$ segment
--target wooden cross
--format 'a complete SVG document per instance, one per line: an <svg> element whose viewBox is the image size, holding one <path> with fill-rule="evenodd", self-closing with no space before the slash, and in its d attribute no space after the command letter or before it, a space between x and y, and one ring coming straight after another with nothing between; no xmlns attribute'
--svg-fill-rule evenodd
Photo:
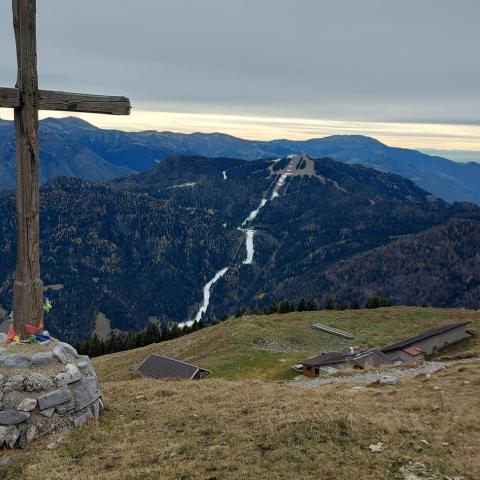
<svg viewBox="0 0 480 480"><path fill-rule="evenodd" d="M25 338L33 330L40 328L43 324L43 284L40 273L39 198L39 154L38 131L38 109L51 110L126 115L130 113L130 101L124 97L102 96L50 91L38 89L36 37L36 0L12 0L14 30L15 34L18 68L16 88L0 88L0 107L14 108L14 114L16 133L16 201L17 257L15 280L13 293L14 329L21 338Z"/></svg>

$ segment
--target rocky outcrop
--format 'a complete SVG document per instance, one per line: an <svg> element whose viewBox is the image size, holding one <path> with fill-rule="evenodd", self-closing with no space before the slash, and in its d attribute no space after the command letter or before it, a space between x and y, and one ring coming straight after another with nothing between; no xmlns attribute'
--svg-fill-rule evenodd
<svg viewBox="0 0 480 480"><path fill-rule="evenodd" d="M95 373L88 357L78 355L75 349L68 344L53 340L46 345L2 345L0 352L0 447L7 448L22 447L43 435L54 433L63 433L73 428L82 426L91 419L97 419L103 410L102 393Z"/></svg>

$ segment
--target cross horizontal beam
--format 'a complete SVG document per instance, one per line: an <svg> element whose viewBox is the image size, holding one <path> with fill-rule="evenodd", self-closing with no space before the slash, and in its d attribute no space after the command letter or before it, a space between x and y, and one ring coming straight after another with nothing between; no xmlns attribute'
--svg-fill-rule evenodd
<svg viewBox="0 0 480 480"><path fill-rule="evenodd" d="M39 90L39 110L45 110L64 111L90 113L95 113L117 115L129 115L131 108L130 102L128 98L121 96L110 96L83 94L44 90ZM0 107L9 108L15 108L20 106L20 94L18 89L14 88L0 88Z"/></svg>

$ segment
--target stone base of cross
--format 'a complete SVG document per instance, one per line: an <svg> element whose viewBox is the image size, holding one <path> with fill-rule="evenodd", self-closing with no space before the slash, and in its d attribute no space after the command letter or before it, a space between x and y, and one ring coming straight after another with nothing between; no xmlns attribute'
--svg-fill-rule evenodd
<svg viewBox="0 0 480 480"><path fill-rule="evenodd" d="M22 339L43 329L43 286L40 273L39 198L39 162L38 109L62 111L128 115L131 107L128 99L123 97L91 95L42 90L38 89L36 34L36 0L12 0L14 30L15 34L18 66L17 84L15 88L0 88L0 107L14 108L16 135L16 210L17 232L17 259L15 281L13 292L14 330Z"/></svg>

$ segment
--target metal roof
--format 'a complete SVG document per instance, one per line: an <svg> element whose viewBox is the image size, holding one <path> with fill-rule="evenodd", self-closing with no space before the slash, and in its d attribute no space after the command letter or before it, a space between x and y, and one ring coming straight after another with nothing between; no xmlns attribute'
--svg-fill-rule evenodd
<svg viewBox="0 0 480 480"><path fill-rule="evenodd" d="M390 358L379 350L374 349L365 353L355 356L353 360L355 365L363 369L368 366L374 368L376 368L386 364L393 364Z"/></svg>
<svg viewBox="0 0 480 480"><path fill-rule="evenodd" d="M136 368L142 374L156 378L164 378L193 379L200 372L205 372L210 373L210 371L201 367L168 357L155 354L151 354Z"/></svg>
<svg viewBox="0 0 480 480"><path fill-rule="evenodd" d="M353 355L340 352L330 352L322 355L311 358L303 362L302 361L303 365L318 366L323 365L327 365L346 362L345 361L352 358Z"/></svg>
<svg viewBox="0 0 480 480"><path fill-rule="evenodd" d="M391 351L400 350L406 347L410 346L415 343L437 335L445 333L456 328L458 328L470 323L470 320L465 321L449 325L434 328L424 332L416 336L411 337L401 341L394 344L389 345L380 349L384 353L393 352Z"/></svg>

